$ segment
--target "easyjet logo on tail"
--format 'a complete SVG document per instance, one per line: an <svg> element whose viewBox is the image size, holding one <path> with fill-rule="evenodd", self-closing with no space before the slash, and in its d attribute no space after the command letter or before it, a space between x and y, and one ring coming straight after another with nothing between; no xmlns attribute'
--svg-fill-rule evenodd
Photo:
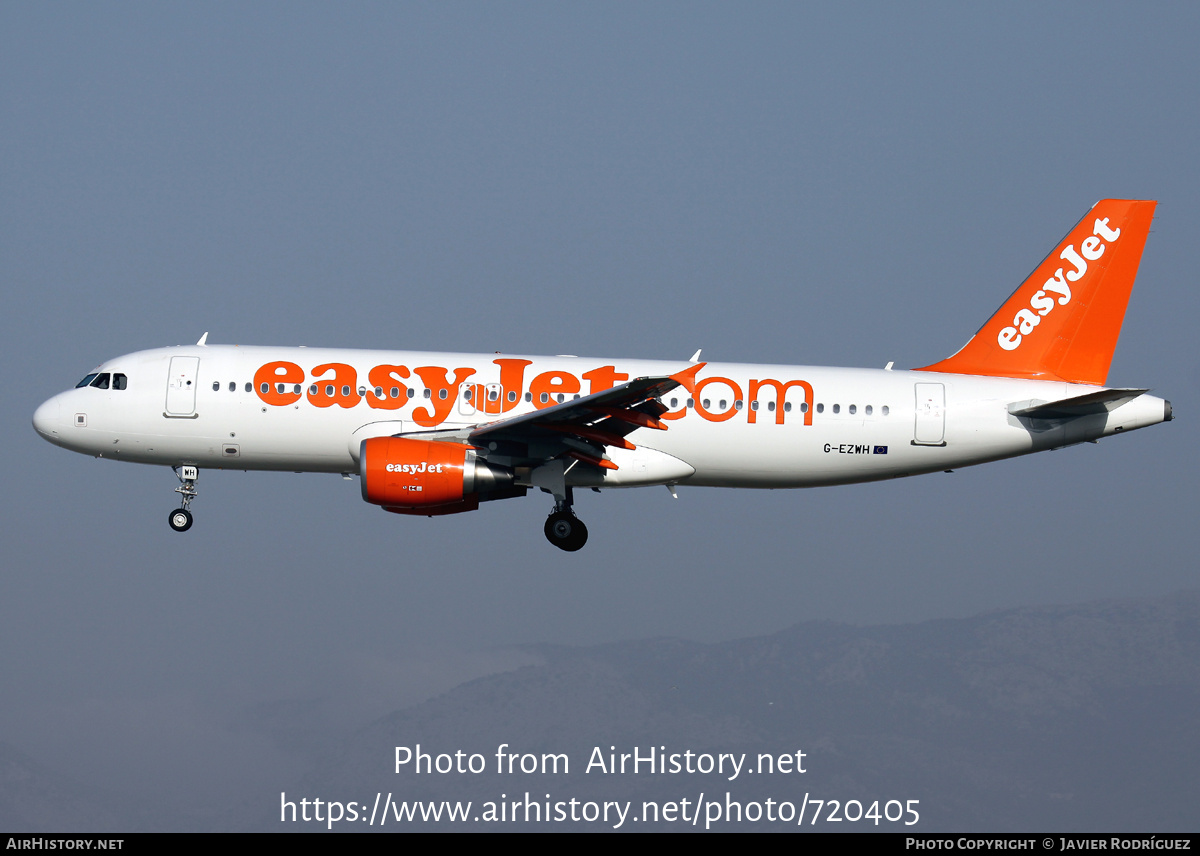
<svg viewBox="0 0 1200 856"><path fill-rule="evenodd" d="M1115 242L1120 236L1122 230L1109 228L1109 217L1094 220L1092 236L1083 240L1079 252L1072 243L1063 249L1059 257L1074 267L1064 275L1064 268L1059 268L1031 298L1029 308L1022 308L1015 314L1012 324L1000 330L997 336L998 345L1006 351L1012 351L1019 347L1024 337L1029 335L1058 304L1064 306L1071 302L1072 295L1070 284L1078 282L1088 271L1087 261L1097 261L1107 249L1104 241Z"/></svg>
<svg viewBox="0 0 1200 856"><path fill-rule="evenodd" d="M1080 219L1002 305L958 352L943 360L916 370L960 374L1063 381L1100 385L1105 383L1156 206L1152 200L1102 199Z"/></svg>

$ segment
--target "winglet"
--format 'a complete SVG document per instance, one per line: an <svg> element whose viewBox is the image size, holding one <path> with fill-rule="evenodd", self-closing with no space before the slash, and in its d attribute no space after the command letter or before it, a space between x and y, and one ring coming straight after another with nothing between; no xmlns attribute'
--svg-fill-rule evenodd
<svg viewBox="0 0 1200 856"><path fill-rule="evenodd" d="M696 375L707 363L701 362L670 376L675 381L685 388L690 393L694 393L694 389L696 381Z"/></svg>
<svg viewBox="0 0 1200 856"><path fill-rule="evenodd" d="M1055 380L1104 386L1156 205L1154 201L1104 199L1095 205L961 350L949 358L916 370L976 375Z"/></svg>

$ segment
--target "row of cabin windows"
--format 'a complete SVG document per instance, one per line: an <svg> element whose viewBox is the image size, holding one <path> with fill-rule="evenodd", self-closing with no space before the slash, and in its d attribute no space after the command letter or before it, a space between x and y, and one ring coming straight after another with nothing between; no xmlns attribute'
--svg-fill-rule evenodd
<svg viewBox="0 0 1200 856"><path fill-rule="evenodd" d="M539 402L543 404L550 403L552 396L546 392L539 393ZM566 399L566 395L561 392L552 397L556 403L563 403ZM532 402L533 398L531 391L524 394L524 402ZM509 401L516 401L516 394L513 392L509 392ZM572 401L582 397L578 394L573 394ZM493 392L493 396L488 400L495 400ZM469 399L469 392L467 398Z"/></svg>
<svg viewBox="0 0 1200 856"><path fill-rule="evenodd" d="M416 390L411 388L391 387L387 395L395 400L403 394L410 399L416 397ZM324 386L324 394L332 398L337 392L337 388L330 383ZM487 401L498 401L500 391L492 389L487 392ZM474 391L469 387L464 390L462 398L468 402L472 401ZM288 392L288 385L278 381L275 386L278 393L282 394ZM506 395L507 401L515 403L518 399L518 393L510 390ZM344 397L350 396L352 387L345 385L340 388L340 395ZM271 384L263 381L260 385L261 394L270 393ZM321 387L317 384L311 384L308 390L311 395L318 395ZM372 390L377 398L385 397L384 388L377 386ZM438 398L445 401L449 396L449 391L444 388L438 391ZM539 396L540 403L548 403L551 396L543 391ZM291 391L295 394L300 394L303 390L301 384L292 384ZM423 389L422 394L425 399L431 399L433 395L431 389ZM237 382L228 382L228 391L237 392ZM222 387L221 381L213 381L213 391L220 391ZM555 398L558 403L563 403L567 397L560 392ZM526 392L523 399L527 402L532 402L533 398L532 393ZM245 392L253 392L253 383L245 383ZM367 387L359 387L357 391L360 396L366 395ZM577 393L572 399L581 398Z"/></svg>
<svg viewBox="0 0 1200 856"><path fill-rule="evenodd" d="M92 386L109 389L109 373L88 375L77 386ZM399 398L402 393L409 399L416 397L416 390L411 388L391 387L387 394L393 399ZM116 373L113 377L113 388L126 389L126 375ZM487 392L487 401L498 401L500 391L490 388ZM463 390L462 401L471 402L473 397L473 389L468 387ZM551 394L542 391L539 395L539 402L543 404L551 403ZM333 384L326 384L323 393L332 398L337 390ZM505 397L514 404L518 399L518 392L510 390ZM717 401L717 410L726 411L729 400L721 399ZM350 397L352 387L343 385L340 390L341 397ZM279 382L275 384L278 394L287 393L287 384ZM863 409L864 416L871 416L875 413L873 405L866 405ZM438 398L445 401L449 396L448 389L438 389ZM858 405L849 404L846 411L851 415L858 415ZM319 384L311 384L308 391L312 395L320 394ZM735 411L744 409L744 400L738 399L733 402ZM558 392L553 399L560 404L566 402L566 395ZM712 410L712 399L701 400L702 407L706 410ZM376 386L373 391L377 398L384 398L384 388ZM264 395L270 391L270 383L262 382L259 389ZM777 406L775 401L768 401L766 405L767 412L774 412ZM669 407L673 410L679 408L679 399L672 397ZM816 403L815 413L825 413L825 403ZM301 384L294 384L291 392L299 395L303 390ZM807 413L809 406L807 402L801 402L798 409L802 413ZM756 411L760 409L760 401L750 401L750 409ZM832 404L832 414L841 414L841 404ZM879 409L883 416L890 415L890 408L886 404ZM784 402L783 412L791 412L793 408L792 402ZM685 403L686 408L695 408L695 401L689 397ZM423 389L424 399L431 399L433 392L429 389ZM228 391L235 392L237 388L236 382L228 382ZM533 401L532 393L526 392L523 400L528 403ZM359 387L357 391L360 396L366 395L367 387ZM245 392L253 392L253 384L245 383ZM213 391L221 390L221 382L214 381ZM580 394L573 394L572 399L580 399Z"/></svg>
<svg viewBox="0 0 1200 856"><path fill-rule="evenodd" d="M866 405L864 408L864 415L869 416L873 415L874 409L872 405ZM858 409L856 404L850 404L847 408L849 415L855 415ZM886 416L890 414L890 410L889 406L885 405L880 408L882 416ZM841 404L832 404L832 412L838 415L841 411ZM824 405L819 402L816 406L816 412L820 413L824 412Z"/></svg>
<svg viewBox="0 0 1200 856"><path fill-rule="evenodd" d="M326 384L324 388L324 395L332 397L339 391L333 384ZM288 383L276 382L275 386L278 393L283 394L288 391ZM263 381L260 385L260 392L265 395L271 391L271 384ZM401 387L391 387L390 392L390 398L398 398L402 393ZM340 389L340 395L344 397L351 396L351 387L345 384ZM308 389L309 394L316 395L320 392L320 384L311 384ZM302 385L293 383L290 390L295 394L302 394ZM406 387L403 392L408 398L416 397L416 390ZM228 382L228 392L237 392L237 382ZM384 398L384 391L382 387L375 387L374 392L377 397ZM212 385L213 391L220 391L222 387L221 381L214 381ZM246 393L253 392L253 384L248 382L243 386ZM368 392L365 386L357 389L358 395L363 396ZM431 391L427 389L423 391L425 399L432 398ZM446 390L440 390L439 398L444 399L448 397Z"/></svg>
<svg viewBox="0 0 1200 856"><path fill-rule="evenodd" d="M91 387L103 389L125 390L128 384L127 376L122 373L105 373L93 373L86 376L77 384L75 388Z"/></svg>
<svg viewBox="0 0 1200 856"><path fill-rule="evenodd" d="M497 401L499 397L499 391L495 389L488 389L486 395L487 401ZM462 401L469 402L473 401L473 390L469 387L463 390ZM519 396L516 391L511 390L506 393L506 400L513 404L518 401ZM539 395L539 402L545 404L551 402L551 394L542 391ZM563 403L566 399L566 394L558 393L553 399L558 403ZM534 400L531 392L525 392L523 398L526 403L530 403ZM572 396L572 400L579 399L580 395L576 394ZM443 389L441 397L446 398Z"/></svg>
<svg viewBox="0 0 1200 856"><path fill-rule="evenodd" d="M717 411L724 411L728 409L728 400L722 399L717 402ZM705 411L712 409L712 400L707 398L701 400L701 405ZM866 405L863 410L865 416L871 416L875 413L873 405ZM733 402L734 409L739 411L745 408L743 400L739 399ZM850 404L847 409L850 415L856 415L859 407L855 404ZM774 412L776 408L776 401L768 401L766 408L768 412ZM802 413L808 412L809 406L807 402L801 402L798 410ZM815 413L825 413L825 404L817 403L815 407ZM784 402L783 408L784 412L791 412L793 408L792 402ZM678 398L671 398L669 406L673 409L678 408L679 402ZM841 404L832 404L832 413L841 414ZM760 409L760 403L756 400L750 403L750 409L756 411ZM890 414L890 407L885 405L880 408L881 414L885 416ZM695 408L694 399L688 398L685 403L686 408Z"/></svg>

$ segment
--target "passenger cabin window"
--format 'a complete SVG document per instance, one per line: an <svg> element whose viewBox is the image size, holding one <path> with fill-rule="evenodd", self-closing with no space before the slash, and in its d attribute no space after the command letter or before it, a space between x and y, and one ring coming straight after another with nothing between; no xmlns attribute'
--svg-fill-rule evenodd
<svg viewBox="0 0 1200 856"><path fill-rule="evenodd" d="M214 381L212 387L214 392L215 391L219 391L220 387L220 382L218 381Z"/></svg>
<svg viewBox="0 0 1200 856"><path fill-rule="evenodd" d="M252 383L248 382L245 385L245 392L248 393L252 392L253 386L252 388Z"/></svg>
<svg viewBox="0 0 1200 856"><path fill-rule="evenodd" d="M84 377L76 386L76 388L83 388L89 386L92 382L98 375L97 373L92 373Z"/></svg>
<svg viewBox="0 0 1200 856"><path fill-rule="evenodd" d="M236 392L236 382L229 382L228 388L230 393L231 392Z"/></svg>

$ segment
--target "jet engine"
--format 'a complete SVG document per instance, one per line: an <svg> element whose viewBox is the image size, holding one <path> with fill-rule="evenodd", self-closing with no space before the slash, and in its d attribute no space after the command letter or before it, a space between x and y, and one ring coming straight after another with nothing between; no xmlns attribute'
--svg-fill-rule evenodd
<svg viewBox="0 0 1200 856"><path fill-rule="evenodd" d="M395 513L431 516L477 510L479 502L524 495L527 488L514 486L514 472L508 468L491 464L478 456L473 447L455 443L399 437L377 437L362 441L359 459L363 500Z"/></svg>

